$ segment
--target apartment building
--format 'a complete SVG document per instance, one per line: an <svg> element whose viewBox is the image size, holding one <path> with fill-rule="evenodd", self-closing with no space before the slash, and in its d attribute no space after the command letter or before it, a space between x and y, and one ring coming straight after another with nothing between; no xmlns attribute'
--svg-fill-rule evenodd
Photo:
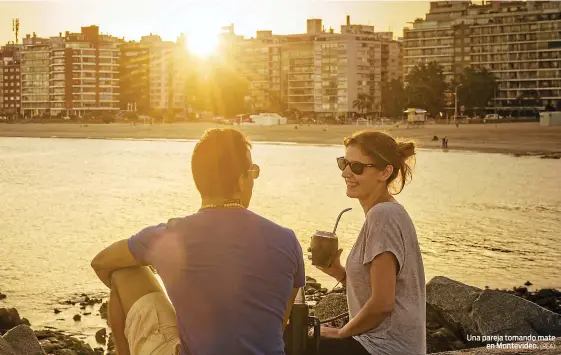
<svg viewBox="0 0 561 355"><path fill-rule="evenodd" d="M187 56L184 36L179 38L177 43L157 40L153 42L150 51L149 75L150 85L150 109L163 112L184 112L186 107L186 92L185 94L186 82Z"/></svg>
<svg viewBox="0 0 561 355"><path fill-rule="evenodd" d="M381 110L381 96L382 72L384 69L382 66L382 47L383 37L375 33L374 26L366 25L352 25L348 15L346 25L341 26L341 36L343 41L337 46L346 53L340 57L338 70L340 74L340 78L345 77L347 84L346 89L343 82L338 89L338 98L339 106L346 108L347 112L353 111L357 111L353 106L353 102L361 94L365 94L371 96L371 111L379 113ZM333 48L334 44L329 46Z"/></svg>
<svg viewBox="0 0 561 355"><path fill-rule="evenodd" d="M21 113L21 45L10 44L0 49L0 114L9 116Z"/></svg>
<svg viewBox="0 0 561 355"><path fill-rule="evenodd" d="M32 36L28 35L23 40L23 44L21 68L21 98L22 114L26 117L49 114L50 112L50 103L49 99L50 89L50 62L51 46L50 39L37 37L34 32Z"/></svg>
<svg viewBox="0 0 561 355"><path fill-rule="evenodd" d="M185 38L182 34L176 42L163 41L160 36L151 34L147 36L143 36L139 42L133 41L125 43L120 46L121 54L121 110L132 110L142 113L161 113L173 112L177 114L184 114L188 102L186 94L186 75L188 67L188 61L185 42Z"/></svg>
<svg viewBox="0 0 561 355"><path fill-rule="evenodd" d="M227 48L241 68L241 72L248 78L251 84L250 96L254 111L286 109L298 110L304 114L334 118L349 115L357 111L353 106L353 102L361 92L372 97L372 111L380 111L382 73L387 76L383 79L401 78L399 43L393 40L393 34L375 33L374 26L352 25L348 16L347 23L341 27L341 33L335 33L333 29L325 30L321 19L307 19L307 30L305 34L275 35L270 31L258 31L255 38L245 39L234 34L233 27L229 27L229 34L223 37L224 42L221 48ZM385 50L386 56L381 54Z"/></svg>
<svg viewBox="0 0 561 355"><path fill-rule="evenodd" d="M499 83L499 88L492 103L495 108L518 109L520 104L518 98L537 95L539 99L536 108L540 109L548 104L561 105L561 41L559 34L561 27L561 3L556 1L499 1L474 3L470 1L443 1L431 3L431 8L425 19L418 19L413 23L413 27L404 29L404 58L403 69L405 76L414 65L435 61L442 65L447 82L452 82L465 67L486 68L495 74Z"/></svg>
<svg viewBox="0 0 561 355"><path fill-rule="evenodd" d="M147 114L150 110L150 69L149 65L150 61L150 45L144 36L139 43L134 41L123 43L120 47L121 54L120 73L120 109L126 111L135 110L141 114Z"/></svg>
<svg viewBox="0 0 561 355"><path fill-rule="evenodd" d="M376 32L377 37L382 43L381 51L382 83L389 82L402 79L403 66L402 63L402 41L394 39L393 32Z"/></svg>
<svg viewBox="0 0 561 355"><path fill-rule="evenodd" d="M314 20L308 20L308 30L306 34L300 35L291 35L283 37L283 43L281 56L282 60L281 65L281 100L285 105L286 109L297 110L305 114L311 114L316 112L316 96L315 95L316 79L320 81L318 90L321 90L321 66L318 67L318 71L316 74L315 57L315 35L321 33L314 26ZM321 98L318 99L317 104L321 107ZM319 26L321 29L321 21Z"/></svg>
<svg viewBox="0 0 561 355"><path fill-rule="evenodd" d="M104 112L116 112L119 108L119 65L120 51L118 47L122 40L108 35L100 34L98 26L82 27L80 34L67 31L64 35L60 33L58 37L38 38L35 34L26 36L23 41L22 66L22 104L23 114L28 117L39 115L75 115L80 116L88 112L100 114Z"/></svg>
<svg viewBox="0 0 561 355"><path fill-rule="evenodd" d="M272 110L280 105L282 95L281 90L281 45L282 39L272 35L272 31L257 31L256 38L249 40L243 40L236 42L236 46L231 49L237 70L249 81L248 109L255 111L263 111Z"/></svg>

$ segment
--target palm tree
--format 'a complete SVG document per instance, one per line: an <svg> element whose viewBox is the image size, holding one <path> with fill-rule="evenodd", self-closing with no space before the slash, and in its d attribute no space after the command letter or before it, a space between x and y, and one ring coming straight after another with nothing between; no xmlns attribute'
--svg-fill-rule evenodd
<svg viewBox="0 0 561 355"><path fill-rule="evenodd" d="M369 95L362 93L360 95L359 93L357 99L353 101L353 108L355 108L361 111L363 118L364 116L364 112L366 109L371 110L372 104L372 97Z"/></svg>

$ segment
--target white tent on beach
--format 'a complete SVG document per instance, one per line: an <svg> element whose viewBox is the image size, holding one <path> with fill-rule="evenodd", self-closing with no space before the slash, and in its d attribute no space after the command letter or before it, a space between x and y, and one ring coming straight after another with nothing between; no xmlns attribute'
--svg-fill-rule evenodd
<svg viewBox="0 0 561 355"><path fill-rule="evenodd" d="M243 125L258 125L262 126L281 125L287 124L287 118L275 113L263 113L256 115L250 115L251 122L246 122L240 123Z"/></svg>
<svg viewBox="0 0 561 355"><path fill-rule="evenodd" d="M540 125L543 126L560 126L561 124L561 112L541 112L540 115Z"/></svg>

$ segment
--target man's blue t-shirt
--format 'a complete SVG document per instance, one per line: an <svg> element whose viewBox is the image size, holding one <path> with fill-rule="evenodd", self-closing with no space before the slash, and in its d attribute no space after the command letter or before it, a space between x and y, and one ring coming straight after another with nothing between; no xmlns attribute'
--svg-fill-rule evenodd
<svg viewBox="0 0 561 355"><path fill-rule="evenodd" d="M305 283L302 249L293 231L282 227L245 209L223 209L206 209L194 214L174 221L173 225L161 224L146 228L130 238L128 243L130 251L138 262L153 265L161 277L176 312L183 354L187 353L186 348L194 355L251 354L284 354L284 341L281 327L285 310L293 288L303 287Z"/></svg>

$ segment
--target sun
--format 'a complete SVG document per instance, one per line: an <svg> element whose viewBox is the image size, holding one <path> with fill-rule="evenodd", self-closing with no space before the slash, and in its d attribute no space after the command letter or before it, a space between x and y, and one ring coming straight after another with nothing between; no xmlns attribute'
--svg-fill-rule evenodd
<svg viewBox="0 0 561 355"><path fill-rule="evenodd" d="M187 34L187 50L200 57L205 58L213 54L216 50L218 46L218 32L210 31L202 31L198 32Z"/></svg>

